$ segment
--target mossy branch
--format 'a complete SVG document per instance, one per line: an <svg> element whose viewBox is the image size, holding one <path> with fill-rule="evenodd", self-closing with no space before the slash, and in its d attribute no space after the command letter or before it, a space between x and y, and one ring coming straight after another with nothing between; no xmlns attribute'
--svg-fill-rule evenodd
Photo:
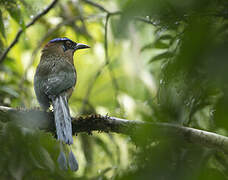
<svg viewBox="0 0 228 180"><path fill-rule="evenodd" d="M105 115L90 115L86 116L72 117L72 126L73 134L84 132L91 134L92 131L105 132L107 133L112 132L135 136L141 130L149 129L152 133L148 133L148 138L158 139L163 138L180 138L187 142L194 144L197 144L203 147L213 148L228 154L228 137L220 135L215 133L197 129L168 123L152 123L133 120L129 120L112 117ZM52 112L45 112L40 110L30 109L17 109L1 106L0 107L0 122L3 123L14 122L24 127L30 128L34 128L42 130L49 132L55 133L55 126L53 114Z"/></svg>

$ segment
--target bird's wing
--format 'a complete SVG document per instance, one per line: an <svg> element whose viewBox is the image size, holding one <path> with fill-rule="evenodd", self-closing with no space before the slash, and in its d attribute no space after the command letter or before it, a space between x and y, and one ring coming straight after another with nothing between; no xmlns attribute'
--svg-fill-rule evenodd
<svg viewBox="0 0 228 180"><path fill-rule="evenodd" d="M46 72L42 78L43 83L42 84L43 87L42 88L44 93L49 96L54 96L58 95L64 91L75 86L76 82L76 72L74 66L67 62L61 60L59 61L52 62L47 65L46 63L43 64L43 68L42 69Z"/></svg>

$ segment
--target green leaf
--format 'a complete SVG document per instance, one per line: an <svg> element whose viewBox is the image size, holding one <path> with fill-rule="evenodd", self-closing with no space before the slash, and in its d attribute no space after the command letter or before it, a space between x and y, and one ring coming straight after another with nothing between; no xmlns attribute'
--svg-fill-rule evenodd
<svg viewBox="0 0 228 180"><path fill-rule="evenodd" d="M149 62L149 63L153 63L152 62L164 59L167 59L173 56L173 53L167 51L165 52L160 54L152 58L151 59Z"/></svg>
<svg viewBox="0 0 228 180"><path fill-rule="evenodd" d="M154 48L161 49L166 49L170 46L169 45L159 40L154 43Z"/></svg>
<svg viewBox="0 0 228 180"><path fill-rule="evenodd" d="M160 37L159 36L159 40L170 40L174 38L170 35L168 34L167 34L165 35L164 35Z"/></svg>
<svg viewBox="0 0 228 180"><path fill-rule="evenodd" d="M145 50L153 48L154 44L155 43L150 43L145 45L141 48L141 52L143 52Z"/></svg>
<svg viewBox="0 0 228 180"><path fill-rule="evenodd" d="M17 6L20 6L14 3L10 3L9 6L6 7L8 12L9 12L10 15L21 27L22 28L24 29L25 28L25 24L20 10L18 9L21 9Z"/></svg>
<svg viewBox="0 0 228 180"><path fill-rule="evenodd" d="M15 90L11 88L6 86L2 86L1 88L0 86L0 91L1 91L7 94L11 95L11 96L16 98L20 96L19 95Z"/></svg>
<svg viewBox="0 0 228 180"><path fill-rule="evenodd" d="M147 44L141 48L141 52L146 50L154 48L159 49L167 49L169 46L170 45L161 41L166 39L161 39L162 37L158 39L155 41L155 42ZM164 38L166 38L165 36Z"/></svg>
<svg viewBox="0 0 228 180"><path fill-rule="evenodd" d="M5 33L5 29L3 19L1 9L0 11L0 31L3 37L6 38Z"/></svg>

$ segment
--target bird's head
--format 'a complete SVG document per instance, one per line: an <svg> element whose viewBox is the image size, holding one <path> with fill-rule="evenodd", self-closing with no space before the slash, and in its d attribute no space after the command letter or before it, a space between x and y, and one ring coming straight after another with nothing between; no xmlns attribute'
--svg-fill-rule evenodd
<svg viewBox="0 0 228 180"><path fill-rule="evenodd" d="M67 57L73 60L73 55L75 51L81 49L90 48L89 46L81 43L77 43L73 41L68 38L64 37L65 38L57 38L53 39L46 44L42 51L42 56L60 56Z"/></svg>

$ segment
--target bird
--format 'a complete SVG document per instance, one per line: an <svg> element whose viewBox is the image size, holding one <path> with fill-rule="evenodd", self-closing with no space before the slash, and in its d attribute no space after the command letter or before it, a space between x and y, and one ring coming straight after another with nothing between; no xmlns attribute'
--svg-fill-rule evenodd
<svg viewBox="0 0 228 180"><path fill-rule="evenodd" d="M57 160L61 169L67 170L68 166L73 171L78 171L78 164L77 160L72 151L70 145L73 145L72 128L71 119L68 101L72 94L77 81L77 75L73 57L75 52L81 49L90 48L87 44L77 43L66 37L62 38L56 38L49 41L44 47L41 52L41 56L40 61L36 69L34 80L34 88L37 99L40 105L43 110L48 111L52 105L54 113L54 117L56 129L57 138L60 143L60 153ZM69 145L70 149L67 157L65 153L67 148L65 144Z"/></svg>

